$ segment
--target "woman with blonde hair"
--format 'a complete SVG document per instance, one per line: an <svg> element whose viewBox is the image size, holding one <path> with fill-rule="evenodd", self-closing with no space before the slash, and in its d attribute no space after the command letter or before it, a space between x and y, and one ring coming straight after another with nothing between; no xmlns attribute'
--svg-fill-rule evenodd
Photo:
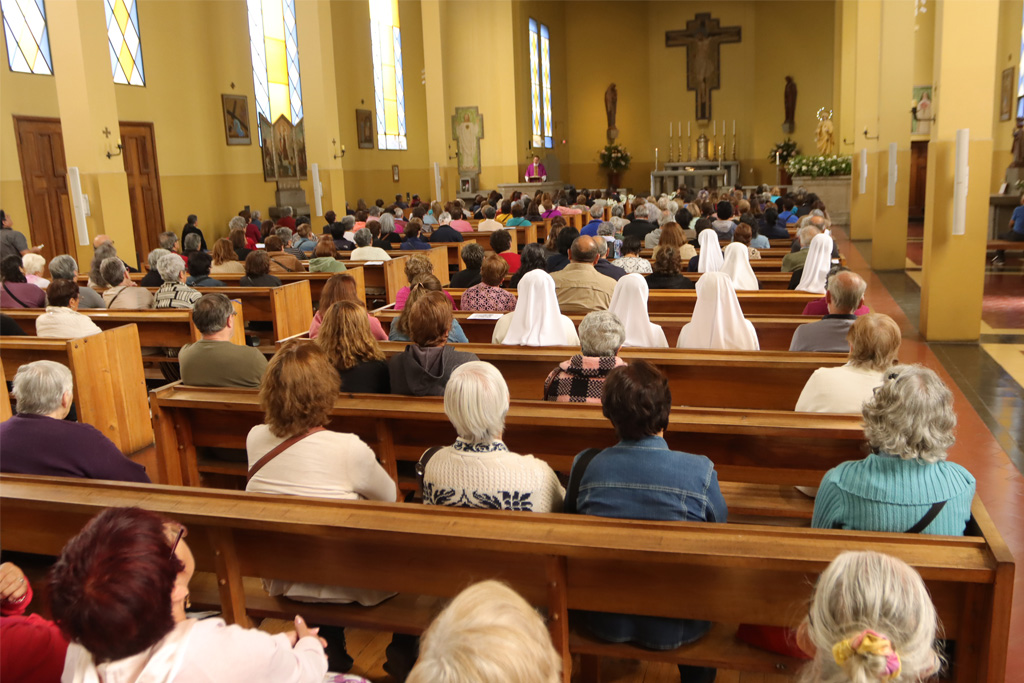
<svg viewBox="0 0 1024 683"><path fill-rule="evenodd" d="M339 301L352 301L363 306L363 302L359 298L355 278L347 274L336 274L331 276L325 284L318 303L318 310L311 323L309 334L311 339L316 339L323 324L324 313L335 303ZM371 314L366 311L364 306L364 314L367 316L371 334L376 341L386 341L388 338L379 320Z"/></svg>
<svg viewBox="0 0 1024 683"><path fill-rule="evenodd" d="M410 341L411 337L408 327L408 317L405 309L409 308L416 300L431 292L442 292L447 295L443 290L440 282L431 272L418 276L414 279L408 299L402 313L391 324L387 339L391 341ZM457 320L453 318L451 327L448 337L448 343L468 343L468 339Z"/></svg>
<svg viewBox="0 0 1024 683"><path fill-rule="evenodd" d="M552 644L549 632L542 617L521 596L504 584L490 580L477 583L462 591L437 617L423 635L418 661L406 681L412 683L557 683L562 677L562 660Z"/></svg>
<svg viewBox="0 0 1024 683"><path fill-rule="evenodd" d="M246 440L249 474L246 491L265 494L310 496L338 500L372 500L395 502L398 490L394 482L378 462L374 453L357 435L326 430L340 383L339 375L326 354L314 341L294 340L285 343L268 364L259 392L260 405L264 413L264 423L251 428ZM348 603L357 602L365 606L377 605L394 593L358 588L295 583L280 579L263 579L264 589L272 596L281 596L301 602ZM328 642L327 651L332 671L347 671L353 664L345 649L344 629L339 627L321 627L320 633Z"/></svg>
<svg viewBox="0 0 1024 683"><path fill-rule="evenodd" d="M658 246L654 250L654 258L656 258L661 248L670 246L675 248L684 262L688 262L692 258L698 254L693 246L689 244L680 225L673 220L661 226L661 233Z"/></svg>
<svg viewBox="0 0 1024 683"><path fill-rule="evenodd" d="M407 300L410 294L411 286L414 280L421 275L433 275L433 264L428 257L422 254L414 254L407 259L405 264L404 271L407 279L410 284L402 288L397 292L394 310L401 311L407 304ZM458 310L454 300L449 293L445 291L445 295L449 300L452 306L453 310Z"/></svg>
<svg viewBox="0 0 1024 683"><path fill-rule="evenodd" d="M45 290L51 282L41 276L46 265L44 257L39 254L29 252L22 257L22 261L27 282Z"/></svg>
<svg viewBox="0 0 1024 683"><path fill-rule="evenodd" d="M797 639L800 646L813 660L801 669L799 683L866 683L874 681L913 682L929 680L941 667L941 658L935 647L941 631L936 611L922 578L915 570L900 559L872 551L849 551L839 554L819 577L814 589L807 617L798 630Z"/></svg>
<svg viewBox="0 0 1024 683"><path fill-rule="evenodd" d="M222 274L245 274L245 269L244 264L237 259L236 251L229 239L225 238L220 238L215 243L212 252L212 262L210 271L211 275ZM245 236L240 230L238 234Z"/></svg>
<svg viewBox="0 0 1024 683"><path fill-rule="evenodd" d="M353 393L390 393L390 379L385 356L379 347L370 329L365 308L355 301L341 300L331 306L325 315L316 340L338 372L341 380L341 391Z"/></svg>

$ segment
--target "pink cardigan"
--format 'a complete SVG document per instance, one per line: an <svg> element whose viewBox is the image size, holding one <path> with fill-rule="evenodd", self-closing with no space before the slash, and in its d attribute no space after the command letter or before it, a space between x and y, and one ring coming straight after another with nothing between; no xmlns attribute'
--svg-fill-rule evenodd
<svg viewBox="0 0 1024 683"><path fill-rule="evenodd" d="M368 314L370 330L375 340L380 341L388 341L388 335L383 331L381 322L374 316ZM309 334L310 339L316 339L323 322L322 318L321 311L317 311L311 323Z"/></svg>
<svg viewBox="0 0 1024 683"><path fill-rule="evenodd" d="M403 310L410 293L410 286L405 286L397 292L395 306L394 310L398 311ZM453 308L453 312L459 310L452 297L447 291L443 292L450 302Z"/></svg>

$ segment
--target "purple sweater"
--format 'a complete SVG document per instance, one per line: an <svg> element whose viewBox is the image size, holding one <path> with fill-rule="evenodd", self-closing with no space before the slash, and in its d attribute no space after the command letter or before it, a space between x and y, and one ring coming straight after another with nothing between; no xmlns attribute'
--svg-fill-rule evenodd
<svg viewBox="0 0 1024 683"><path fill-rule="evenodd" d="M11 473L113 480L150 483L145 468L124 456L112 442L93 426L34 414L17 414L0 425L0 472Z"/></svg>

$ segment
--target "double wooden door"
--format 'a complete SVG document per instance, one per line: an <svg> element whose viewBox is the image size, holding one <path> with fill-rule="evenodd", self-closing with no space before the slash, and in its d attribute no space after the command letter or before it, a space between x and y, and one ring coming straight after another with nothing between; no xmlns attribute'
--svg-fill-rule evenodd
<svg viewBox="0 0 1024 683"><path fill-rule="evenodd" d="M122 152L127 180L135 243L137 264L143 264L149 252L158 246L158 234L164 231L163 211L153 123L120 122L120 132L123 148ZM130 260L128 254L121 254L122 258Z"/></svg>
<svg viewBox="0 0 1024 683"><path fill-rule="evenodd" d="M27 211L26 217L13 216L14 221L28 221L31 246L43 245L42 254L48 261L58 254L75 254L74 231L61 126L59 119L15 116L16 137Z"/></svg>

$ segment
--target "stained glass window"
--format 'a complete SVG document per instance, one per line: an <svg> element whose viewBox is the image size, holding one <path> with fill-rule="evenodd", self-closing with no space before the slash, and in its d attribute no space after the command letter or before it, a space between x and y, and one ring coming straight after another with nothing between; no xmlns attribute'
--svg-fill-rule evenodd
<svg viewBox="0 0 1024 683"><path fill-rule="evenodd" d="M374 73L376 123L379 149L400 150L407 149L403 70L399 12L397 0L369 0L371 35L371 45Z"/></svg>
<svg viewBox="0 0 1024 683"><path fill-rule="evenodd" d="M45 9L43 0L2 0L0 4L7 47L9 67L12 71L35 74L52 75L53 71Z"/></svg>
<svg viewBox="0 0 1024 683"><path fill-rule="evenodd" d="M529 22L529 45L530 59L533 147L538 148L553 148L551 102L550 40L548 27L531 18Z"/></svg>
<svg viewBox="0 0 1024 683"><path fill-rule="evenodd" d="M113 78L115 83L141 86L145 85L139 24L137 9L137 0L105 0L104 4L107 24L107 34L109 45Z"/></svg>
<svg viewBox="0 0 1024 683"><path fill-rule="evenodd" d="M250 42L256 110L272 123L282 115L294 124L301 120L303 116L300 73L294 0L247 0Z"/></svg>

